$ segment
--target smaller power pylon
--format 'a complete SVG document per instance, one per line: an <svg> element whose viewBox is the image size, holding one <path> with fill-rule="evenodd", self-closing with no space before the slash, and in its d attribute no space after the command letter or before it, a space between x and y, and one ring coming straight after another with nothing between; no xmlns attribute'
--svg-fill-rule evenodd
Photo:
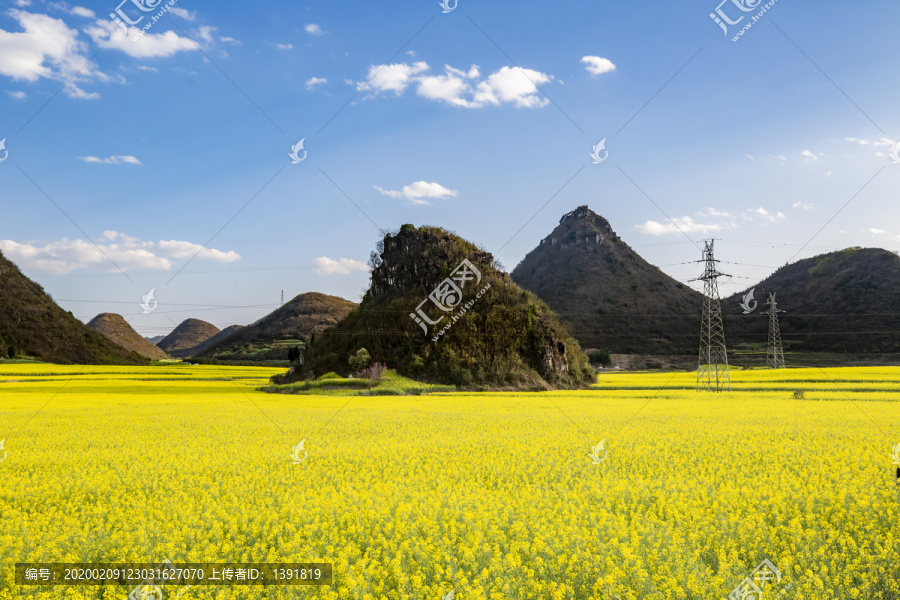
<svg viewBox="0 0 900 600"><path fill-rule="evenodd" d="M776 369L785 367L778 315L784 311L777 308L775 293L770 293L767 302L769 308L764 314L769 314L769 324L767 354L767 364L768 368Z"/></svg>

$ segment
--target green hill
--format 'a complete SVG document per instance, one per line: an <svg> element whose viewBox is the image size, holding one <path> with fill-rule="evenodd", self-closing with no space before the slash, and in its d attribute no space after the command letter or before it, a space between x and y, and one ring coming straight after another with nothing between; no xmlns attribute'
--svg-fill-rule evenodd
<svg viewBox="0 0 900 600"><path fill-rule="evenodd" d="M768 319L762 313L767 310L766 301L770 292L775 292L778 308L787 311L778 318L785 346L795 351L870 353L900 352L900 257L887 250L875 248L849 248L801 260L780 268L773 274L749 289L723 300L722 304L727 338L732 346L742 343L765 345L768 333ZM757 307L753 313L744 316L739 305L748 290L753 288Z"/></svg>
<svg viewBox="0 0 900 600"><path fill-rule="evenodd" d="M433 383L515 389L565 387L580 387L594 380L594 374L578 344L543 301L516 285L508 275L499 270L491 254L441 228L404 225L397 234L385 236L374 254L370 287L360 305L335 327L314 336L306 350L304 366L295 368L281 383L332 372L349 374L349 355L365 347L373 359L405 376Z"/></svg>
<svg viewBox="0 0 900 600"><path fill-rule="evenodd" d="M68 364L112 364L137 365L150 363L148 359L114 343L101 334L94 331L57 305L40 286L23 275L16 265L0 254L0 350L0 355L5 357L11 345L17 355L32 356L48 362Z"/></svg>
<svg viewBox="0 0 900 600"><path fill-rule="evenodd" d="M223 338L204 345L197 349L195 356L223 360L248 361L275 360L287 360L289 349L296 346L302 347L311 336L339 323L357 305L353 302L334 296L311 292L299 295L251 325L240 328Z"/></svg>

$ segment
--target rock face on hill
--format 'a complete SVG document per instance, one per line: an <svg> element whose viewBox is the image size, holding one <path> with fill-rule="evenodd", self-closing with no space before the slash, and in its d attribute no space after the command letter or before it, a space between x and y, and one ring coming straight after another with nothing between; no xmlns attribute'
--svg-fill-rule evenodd
<svg viewBox="0 0 900 600"><path fill-rule="evenodd" d="M512 389L566 387L580 387L594 380L594 374L578 344L543 301L516 285L508 275L499 270L491 255L444 229L404 225L397 234L385 236L372 258L371 284L360 305L335 327L314 336L305 352L305 364L287 377L290 381L331 371L349 374L349 355L365 347L374 360L410 377L439 383Z"/></svg>
<svg viewBox="0 0 900 600"><path fill-rule="evenodd" d="M702 297L700 293L675 280L644 260L617 235L608 222L584 205L560 218L559 225L530 252L512 272L512 278L520 285L540 297L558 314L574 337L586 348L596 348L624 354L676 354L696 352L698 348Z"/></svg>
<svg viewBox="0 0 900 600"><path fill-rule="evenodd" d="M112 313L101 313L88 323L88 327L104 336L125 349L133 351L147 358L155 360L163 360L169 358L165 352L138 334L125 320L122 316Z"/></svg>
<svg viewBox="0 0 900 600"><path fill-rule="evenodd" d="M304 345L311 336L337 324L349 314L357 304L339 297L312 292L298 295L282 306L249 326L243 327L226 337L197 349L195 356L225 360L287 360L290 347Z"/></svg>
<svg viewBox="0 0 900 600"><path fill-rule="evenodd" d="M191 356L195 348L202 343L220 332L218 328L207 322L197 319L190 318L182 322L169 334L156 345L170 355L180 358Z"/></svg>
<svg viewBox="0 0 900 600"><path fill-rule="evenodd" d="M8 260L0 252L0 352L5 357L12 346L16 355L36 357L48 362L68 364L118 364L127 365L148 364L147 359L112 342L104 336L90 329L83 323L57 305L46 293L41 286L24 276L15 264Z"/></svg>
<svg viewBox="0 0 900 600"><path fill-rule="evenodd" d="M722 301L727 338L737 342L765 344L767 340L768 326L766 301L770 292L776 293L777 308L786 311L778 317L783 341L791 350L863 353L884 353L900 351L900 257L889 251L876 248L848 248L843 250L801 260L780 268L773 274L751 288ZM745 316L739 304L750 289L754 289L754 312Z"/></svg>

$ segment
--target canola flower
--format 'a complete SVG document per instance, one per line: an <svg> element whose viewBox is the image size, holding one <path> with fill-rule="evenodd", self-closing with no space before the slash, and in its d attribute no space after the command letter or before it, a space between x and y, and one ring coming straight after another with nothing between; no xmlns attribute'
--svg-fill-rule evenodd
<svg viewBox="0 0 900 600"><path fill-rule="evenodd" d="M430 599L483 600L724 598L766 558L779 568L783 580L765 598L889 599L900 595L900 499L890 453L900 439L900 369L878 368L732 371L733 393L696 392L694 373L622 373L599 376L595 389L575 392L473 394L455 393L402 397L288 396L257 392L276 369L207 366L95 367L15 364L0 366L0 434L9 457L0 464L0 599L124 598L129 590L120 586L15 586L12 567L18 562L311 562L333 563L333 585L320 587L191 586L180 598ZM302 463L290 458L303 439Z"/></svg>

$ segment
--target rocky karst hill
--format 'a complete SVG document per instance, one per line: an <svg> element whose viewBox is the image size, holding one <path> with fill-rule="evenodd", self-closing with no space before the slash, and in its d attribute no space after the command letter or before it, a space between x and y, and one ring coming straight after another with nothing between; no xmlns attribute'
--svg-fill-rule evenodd
<svg viewBox="0 0 900 600"><path fill-rule="evenodd" d="M181 358L191 356L196 347L220 332L219 328L207 322L197 319L189 318L181 323L156 345L171 356Z"/></svg>
<svg viewBox="0 0 900 600"><path fill-rule="evenodd" d="M128 324L122 316L114 313L101 313L88 323L88 327L104 336L125 349L133 351L147 358L155 360L162 360L170 358L164 351L141 336Z"/></svg>
<svg viewBox="0 0 900 600"><path fill-rule="evenodd" d="M614 353L631 354L657 353L668 354L696 352L699 341L699 329L702 294L675 280L644 260L617 235L608 222L584 205L560 218L559 225L530 252L512 272L512 278L520 285L538 295L557 313L583 347L604 349Z"/></svg>
<svg viewBox="0 0 900 600"><path fill-rule="evenodd" d="M522 289L505 273L499 270L491 254L442 228L404 226L395 234L385 236L372 258L371 284L360 305L335 327L314 336L306 350L304 367L295 368L288 381L334 371L344 374L349 373L348 357L359 348L366 347L374 360L414 378L441 383L511 389L565 387L580 387L594 380L593 372L578 344L547 305L531 293Z"/></svg>

